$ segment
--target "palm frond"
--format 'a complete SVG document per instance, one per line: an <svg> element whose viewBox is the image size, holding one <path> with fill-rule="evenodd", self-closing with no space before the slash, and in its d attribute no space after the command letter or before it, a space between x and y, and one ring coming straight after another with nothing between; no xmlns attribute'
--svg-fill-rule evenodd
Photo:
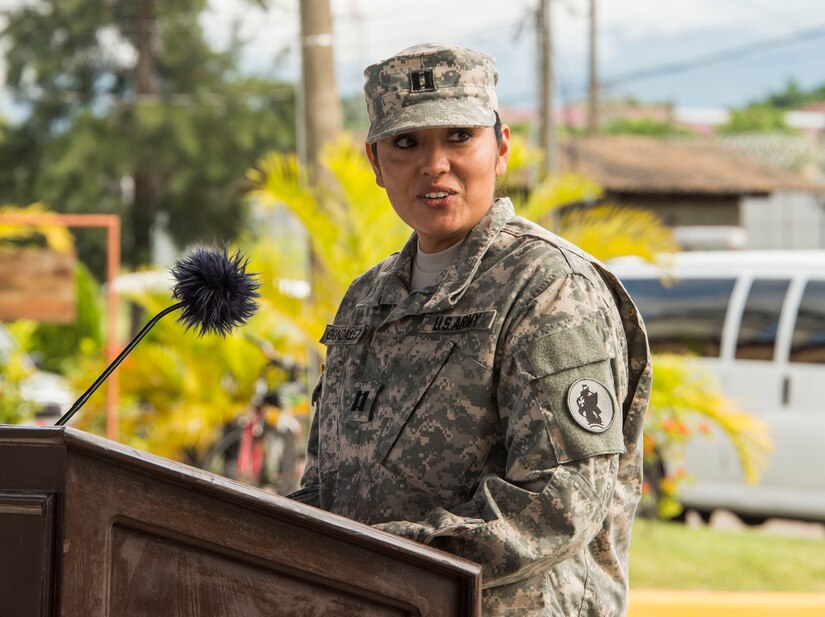
<svg viewBox="0 0 825 617"><path fill-rule="evenodd" d="M671 230L651 211L618 206L614 204L606 204L594 207L576 210L562 214L558 219L555 231L566 239L602 260L606 260L616 257L631 255L639 256L648 261L654 261L658 254L677 252L678 247L673 239Z"/></svg>
<svg viewBox="0 0 825 617"><path fill-rule="evenodd" d="M667 432L669 422L685 427L692 421L694 427L698 422L708 421L718 427L729 440L737 454L740 466L747 481L755 482L764 468L771 448L771 443L767 427L763 422L738 407L734 402L722 395L711 374L687 357L673 354L657 354L653 361L655 369L647 429L654 435L658 432Z"/></svg>

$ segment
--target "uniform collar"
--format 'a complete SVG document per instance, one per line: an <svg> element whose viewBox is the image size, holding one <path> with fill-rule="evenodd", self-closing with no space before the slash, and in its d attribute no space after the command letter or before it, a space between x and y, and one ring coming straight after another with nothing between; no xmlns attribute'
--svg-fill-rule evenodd
<svg viewBox="0 0 825 617"><path fill-rule="evenodd" d="M423 306L423 312L438 312L450 309L457 303L469 286L479 267L483 257L502 229L514 217L514 208L509 198L497 198L480 222L472 229L462 244L460 251L433 294ZM387 305L399 305L409 296L410 270L417 244L417 234L413 233L401 251L388 261L378 275L373 290L364 300L362 304L370 306Z"/></svg>

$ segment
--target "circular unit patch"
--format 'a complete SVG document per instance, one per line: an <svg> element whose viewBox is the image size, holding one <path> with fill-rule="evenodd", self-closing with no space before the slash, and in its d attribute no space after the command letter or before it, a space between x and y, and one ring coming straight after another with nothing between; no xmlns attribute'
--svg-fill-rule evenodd
<svg viewBox="0 0 825 617"><path fill-rule="evenodd" d="M569 413L577 424L587 431L594 433L601 433L607 430L613 422L615 415L614 399L609 389L599 381L587 378L583 378L574 382L567 391L567 405Z"/></svg>

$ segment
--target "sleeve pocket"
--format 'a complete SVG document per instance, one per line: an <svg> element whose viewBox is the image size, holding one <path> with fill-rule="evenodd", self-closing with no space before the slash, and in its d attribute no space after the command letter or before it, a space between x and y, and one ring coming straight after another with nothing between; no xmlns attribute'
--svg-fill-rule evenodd
<svg viewBox="0 0 825 617"><path fill-rule="evenodd" d="M624 452L621 407L617 404L616 389L611 366L612 350L606 343L602 324L597 321L591 320L580 325L547 335L531 343L521 354L520 363L530 378L530 387L537 406L541 411L549 438L559 464L598 455Z"/></svg>
<svg viewBox="0 0 825 617"><path fill-rule="evenodd" d="M534 380L548 375L611 358L615 355L606 342L603 327L599 322L592 319L582 324L543 336L534 341L521 352L520 357L521 366Z"/></svg>

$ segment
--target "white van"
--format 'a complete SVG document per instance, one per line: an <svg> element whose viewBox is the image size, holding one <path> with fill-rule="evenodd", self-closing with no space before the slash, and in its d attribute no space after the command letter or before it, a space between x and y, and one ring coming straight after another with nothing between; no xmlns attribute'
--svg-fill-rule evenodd
<svg viewBox="0 0 825 617"><path fill-rule="evenodd" d="M626 286L645 318L653 352L690 352L717 377L724 393L767 424L774 447L758 485L747 486L731 445L720 436L698 437L689 442L684 463L691 480L684 482L679 494L684 506L707 514L716 507L732 510L751 523L773 516L825 521L825 251L713 251L669 255L663 269L632 258L614 260L608 264ZM674 279L663 282L662 272Z"/></svg>

